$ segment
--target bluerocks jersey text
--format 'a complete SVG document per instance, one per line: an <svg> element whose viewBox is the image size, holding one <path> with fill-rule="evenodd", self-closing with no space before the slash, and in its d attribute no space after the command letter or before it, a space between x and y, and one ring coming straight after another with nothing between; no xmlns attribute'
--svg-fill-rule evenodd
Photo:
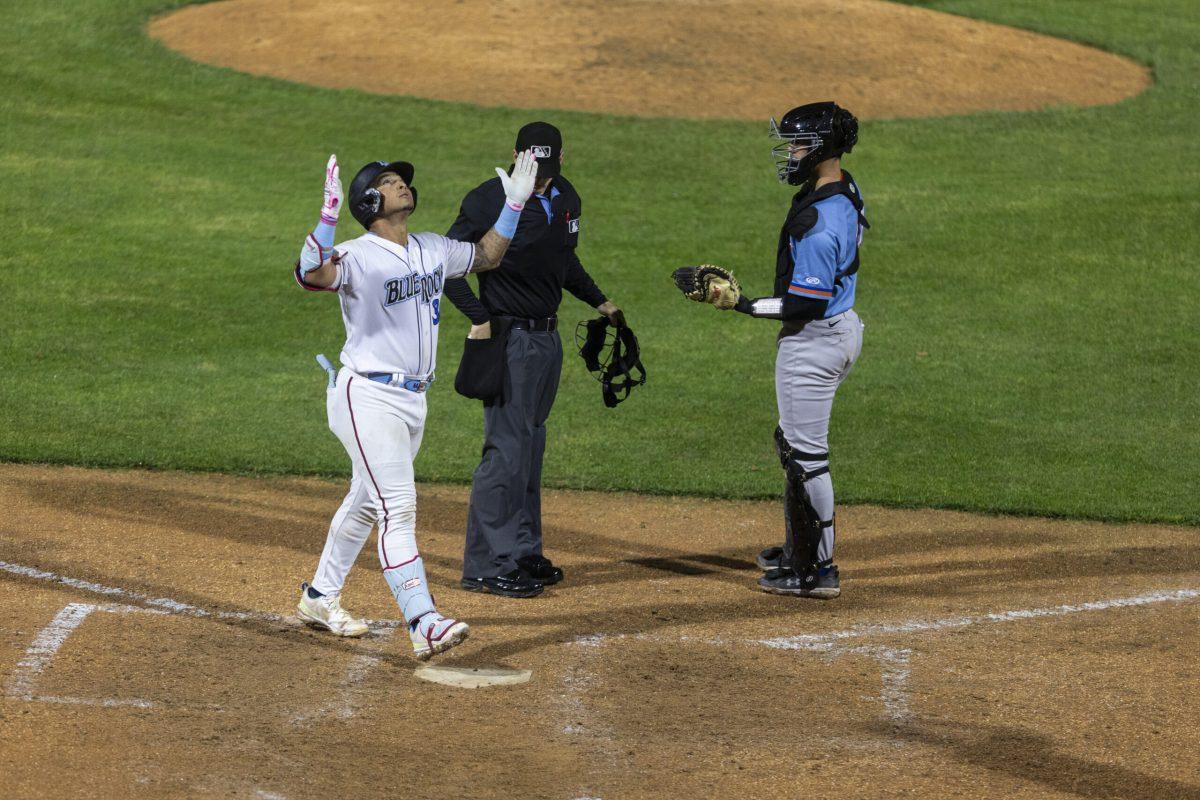
<svg viewBox="0 0 1200 800"><path fill-rule="evenodd" d="M475 244L450 240L434 233L409 233L407 243L402 245L369 233L336 246L339 256L339 278L334 287L340 297L347 339L340 356L343 365L360 374L387 372L424 380L434 376L440 321L440 297L447 279L465 275L469 270L475 251Z"/></svg>
<svg viewBox="0 0 1200 800"><path fill-rule="evenodd" d="M422 302L427 304L439 298L444 284L443 268L439 266L432 273L424 273L412 272L400 278L394 278L386 281L385 286L386 296L384 305L389 306L406 301L418 296Z"/></svg>

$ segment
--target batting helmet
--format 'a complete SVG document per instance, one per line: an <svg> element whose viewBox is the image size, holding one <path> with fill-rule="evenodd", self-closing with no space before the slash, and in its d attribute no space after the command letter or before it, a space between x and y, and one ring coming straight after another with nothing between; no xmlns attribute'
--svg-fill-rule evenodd
<svg viewBox="0 0 1200 800"><path fill-rule="evenodd" d="M403 161L388 162L382 161L375 161L369 163L360 169L351 182L348 198L349 207L353 216L364 228L369 229L372 222L381 215L383 200L381 193L371 185L385 172L393 172L399 175L408 186L412 195L415 210L417 199L417 189L412 185L415 169L411 163Z"/></svg>
<svg viewBox="0 0 1200 800"><path fill-rule="evenodd" d="M849 111L830 101L807 104L794 108L786 113L779 122L771 118L771 135L781 141L772 148L780 181L792 185L801 185L807 181L818 163L851 151L858 139L858 121ZM803 152L802 156L796 157L799 151Z"/></svg>

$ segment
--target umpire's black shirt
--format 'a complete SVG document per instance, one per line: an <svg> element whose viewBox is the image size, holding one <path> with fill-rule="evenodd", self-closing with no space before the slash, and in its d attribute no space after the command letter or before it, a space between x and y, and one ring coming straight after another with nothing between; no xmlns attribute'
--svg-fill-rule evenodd
<svg viewBox="0 0 1200 800"><path fill-rule="evenodd" d="M545 206L538 196L531 196L521 213L515 234L499 268L478 274L480 298L476 298L465 278L447 279L443 294L476 325L486 322L493 316L509 316L536 319L556 315L565 288L582 301L596 308L607 300L583 268L575 252L580 226L581 199L571 184L561 175L553 178L549 189L551 212L548 220ZM477 243L494 224L506 200L500 177L496 177L483 183L467 194L462 203L458 217L447 233L447 238Z"/></svg>

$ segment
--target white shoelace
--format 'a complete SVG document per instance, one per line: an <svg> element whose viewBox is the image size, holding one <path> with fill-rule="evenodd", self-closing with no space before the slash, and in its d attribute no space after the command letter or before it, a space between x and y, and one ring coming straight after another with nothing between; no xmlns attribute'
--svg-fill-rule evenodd
<svg viewBox="0 0 1200 800"><path fill-rule="evenodd" d="M329 610L329 616L330 620L340 623L345 623L354 621L350 614L340 607L340 597L325 597L327 607Z"/></svg>

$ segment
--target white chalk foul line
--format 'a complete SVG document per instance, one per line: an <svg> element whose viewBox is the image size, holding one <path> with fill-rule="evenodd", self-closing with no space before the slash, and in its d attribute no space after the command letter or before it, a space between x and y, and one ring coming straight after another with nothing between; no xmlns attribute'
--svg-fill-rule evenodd
<svg viewBox="0 0 1200 800"><path fill-rule="evenodd" d="M1191 600L1200 597L1200 590L1181 589L1172 591L1160 591L1136 596L1049 607L1006 611L969 616L927 620L911 620L897 623L856 626L845 630L822 634L805 634L761 640L756 643L779 649L813 649L820 650L847 640L870 637L943 631L985 624L1065 616L1073 614Z"/></svg>
<svg viewBox="0 0 1200 800"><path fill-rule="evenodd" d="M270 621L281 621L281 617L271 614L255 614L240 612L213 612L185 603L167 598L157 598L126 589L111 587L80 579L61 575L32 567L0 561L0 569L9 573L48 582L59 583L83 591L136 601L153 608L157 608L169 613L189 616L239 620L258 619Z"/></svg>
<svg viewBox="0 0 1200 800"><path fill-rule="evenodd" d="M212 611L169 598L157 598L131 590L108 586L23 565L0 561L0 571L33 579L62 584L83 591L134 601L168 613L201 618L242 621L253 620L277 623L288 622L288 618L275 614L260 612L246 612ZM393 629L402 626L401 620L366 620L370 627L381 629Z"/></svg>

